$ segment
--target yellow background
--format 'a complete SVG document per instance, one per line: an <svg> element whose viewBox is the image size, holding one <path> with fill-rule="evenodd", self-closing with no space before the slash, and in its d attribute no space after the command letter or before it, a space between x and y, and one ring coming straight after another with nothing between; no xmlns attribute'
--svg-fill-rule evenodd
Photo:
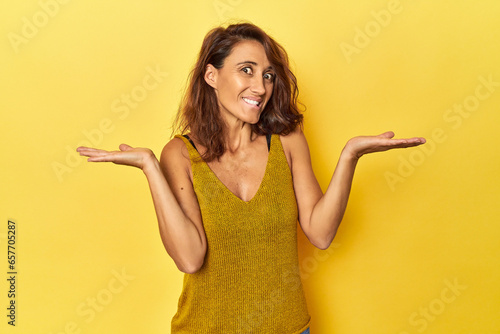
<svg viewBox="0 0 500 334"><path fill-rule="evenodd" d="M302 277L312 318L312 334L403 334L426 333L492 334L500 332L500 230L499 125L500 79L500 2L495 0L397 1L266 1L262 0L172 1L23 1L3 1L0 6L1 28L0 88L2 177L0 241L2 277L0 291L2 333L169 333L183 278L163 248L146 179L138 169L110 164L91 164L69 152L85 141L110 151L123 142L133 146L150 147L158 156L171 134L170 127L190 70L207 31L229 20L249 20L265 30L287 49L299 83L301 101L307 106L305 128L317 177L325 191L344 143L353 136L394 131L397 137L424 136L430 141L424 147L365 155L358 164L347 213L331 248L318 252L298 229ZM7 219L17 223L17 327L7 326ZM473 111L460 114L453 110L465 105ZM134 94L129 107L120 99ZM154 79L149 72L161 73Z"/></svg>

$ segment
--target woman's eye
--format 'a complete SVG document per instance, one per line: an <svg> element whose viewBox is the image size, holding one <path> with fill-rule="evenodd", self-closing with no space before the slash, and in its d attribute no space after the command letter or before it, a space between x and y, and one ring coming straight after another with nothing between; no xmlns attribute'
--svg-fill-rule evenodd
<svg viewBox="0 0 500 334"><path fill-rule="evenodd" d="M268 73L264 75L267 76L267 79L272 80L274 79L274 74L270 73Z"/></svg>
<svg viewBox="0 0 500 334"><path fill-rule="evenodd" d="M273 73L268 73L264 74L264 76L265 78L271 81L273 81L275 74ZM252 75L252 69L249 67L245 67L241 69L244 73L251 75Z"/></svg>

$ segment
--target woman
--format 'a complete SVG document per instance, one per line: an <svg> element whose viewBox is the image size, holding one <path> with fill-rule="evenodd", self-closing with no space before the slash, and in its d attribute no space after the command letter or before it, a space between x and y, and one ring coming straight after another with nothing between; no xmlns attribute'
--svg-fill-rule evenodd
<svg viewBox="0 0 500 334"><path fill-rule="evenodd" d="M314 246L324 250L331 244L345 211L356 164L361 156L368 153L420 145L426 141L422 138L394 139L391 131L377 136L362 136L349 139L342 152L328 189L323 194L312 169L307 141L301 129L303 117L297 107L298 90L295 77L289 68L287 55L284 49L261 29L249 22L211 29L205 38L177 119L182 135L177 135L164 146L159 162L150 149L119 145L120 152L81 147L76 150L93 162L111 162L140 168L148 180L158 220L161 237L167 251L179 269L185 273L183 290L179 299L178 310L172 320L172 333L309 333L310 320L298 268L296 229L297 218L305 235Z"/></svg>

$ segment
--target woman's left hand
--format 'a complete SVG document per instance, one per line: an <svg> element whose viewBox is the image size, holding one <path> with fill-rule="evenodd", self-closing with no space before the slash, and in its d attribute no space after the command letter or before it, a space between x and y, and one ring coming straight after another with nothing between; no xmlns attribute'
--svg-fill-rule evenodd
<svg viewBox="0 0 500 334"><path fill-rule="evenodd" d="M394 136L394 132L390 131L376 136L361 136L355 137L349 140L344 148L344 152L354 159L357 160L365 154L370 153L385 151L396 148L404 148L416 146L423 144L427 141L421 137L416 137L404 139L392 139Z"/></svg>

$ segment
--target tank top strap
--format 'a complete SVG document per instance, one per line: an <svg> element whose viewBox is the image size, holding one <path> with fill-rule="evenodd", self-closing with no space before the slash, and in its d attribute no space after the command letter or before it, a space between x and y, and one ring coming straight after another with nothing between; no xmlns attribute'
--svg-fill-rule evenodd
<svg viewBox="0 0 500 334"><path fill-rule="evenodd" d="M201 156L200 155L194 143L189 137L188 135L175 135L174 138L178 138L182 140L185 144L188 150L189 155L192 162L195 158L199 158Z"/></svg>
<svg viewBox="0 0 500 334"><path fill-rule="evenodd" d="M191 139L187 134L184 134L183 137L187 138L194 148L198 151L194 143Z"/></svg>

